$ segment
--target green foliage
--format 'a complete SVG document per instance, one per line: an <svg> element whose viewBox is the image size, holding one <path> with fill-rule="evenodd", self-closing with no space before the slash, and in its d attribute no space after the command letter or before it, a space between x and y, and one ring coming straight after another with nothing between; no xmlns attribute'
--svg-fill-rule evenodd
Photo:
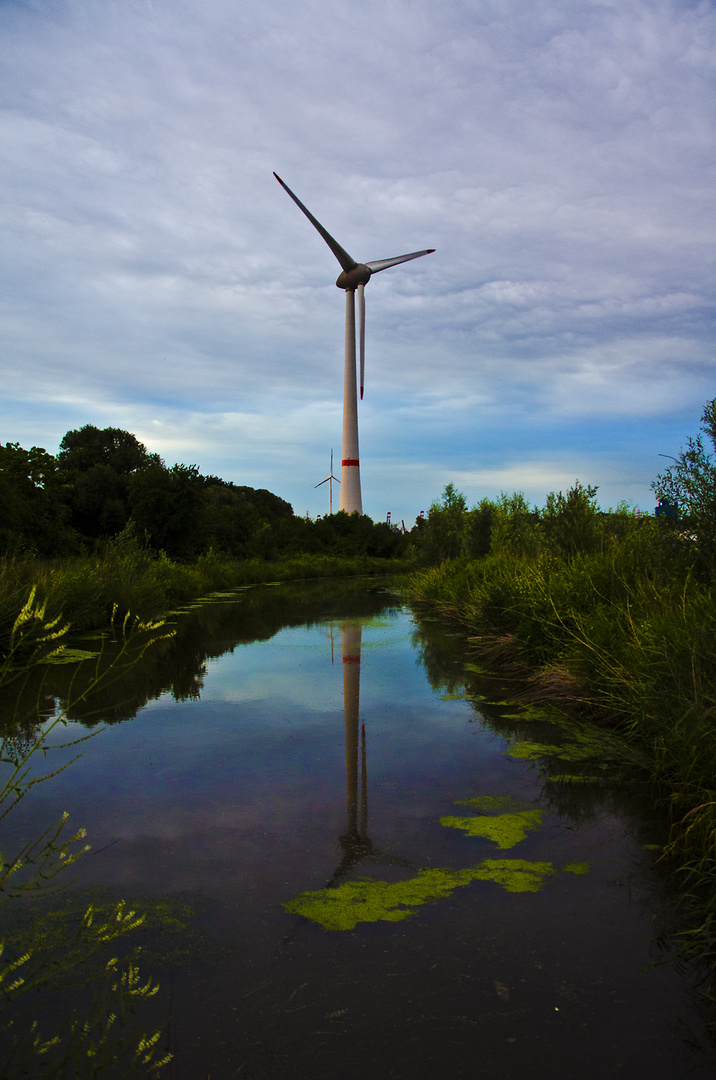
<svg viewBox="0 0 716 1080"><path fill-rule="evenodd" d="M624 529L625 519L631 516L622 506L615 514L602 514L595 503L597 488L583 485L578 479L567 493L549 493L544 509L530 507L521 491L509 495L503 492L497 501L484 498L468 512L464 496L448 483L439 503L432 503L426 520L417 522L411 542L422 562L434 566L445 560L465 558L472 560L499 554L524 558L554 553L571 557L600 550L609 545L611 537Z"/></svg>
<svg viewBox="0 0 716 1080"><path fill-rule="evenodd" d="M132 475L129 486L129 505L133 519L138 529L146 535L152 548L163 551L171 557L190 557L196 549L203 487L197 466L174 465L170 470L157 463Z"/></svg>
<svg viewBox="0 0 716 1080"><path fill-rule="evenodd" d="M73 525L83 537L94 539L115 534L126 526L129 517L128 494L130 477L151 466L162 467L158 455L149 453L146 447L131 433L115 428L99 429L92 425L86 425L79 429L67 432L61 441L57 459L57 468L68 484Z"/></svg>
<svg viewBox="0 0 716 1080"><path fill-rule="evenodd" d="M419 531L419 543L421 556L431 565L445 560L458 558L464 553L465 541L465 529L466 501L464 495L457 490L452 483L448 483L444 489L441 501L433 503L430 507L427 518Z"/></svg>
<svg viewBox="0 0 716 1080"><path fill-rule="evenodd" d="M598 511L595 502L597 488L590 486L585 487L577 480L572 489L565 495L553 492L548 495L545 507L540 516L542 531L548 545L556 549L564 556L573 556L579 553L591 553L600 547L600 538L597 519Z"/></svg>
<svg viewBox="0 0 716 1080"><path fill-rule="evenodd" d="M704 444L702 434L688 439L687 450L682 450L675 464L657 477L652 486L657 496L677 508L681 519L681 532L686 528L689 534L693 534L701 565L712 578L716 570L716 463ZM705 407L702 416L702 432L712 447L716 450L716 399L711 399Z"/></svg>
<svg viewBox="0 0 716 1080"><path fill-rule="evenodd" d="M150 453L144 445L132 434L121 429L111 428L99 429L93 425L88 424L79 429L67 432L61 441L58 454L58 464L61 470L72 473L84 473L97 466L108 466L118 475L127 476L152 464L159 464L160 460L158 455Z"/></svg>
<svg viewBox="0 0 716 1080"><path fill-rule="evenodd" d="M0 942L0 997L4 1038L0 1061L3 1076L100 1077L133 1072L155 1076L172 1055L156 1056L161 1033L137 1034L132 1018L135 1008L159 989L151 980L142 981L135 965L106 953L143 923L143 916L120 901L102 912L90 904L76 920L52 921L34 919L27 930L27 906L18 907L18 901L44 896L68 885L67 871L88 849L83 828L68 837L65 832L67 813L40 835L25 840L13 854L0 853L0 899L5 937ZM21 735L11 731L0 740L0 823L40 784L47 783L74 763L76 756L53 768L45 766L49 754L60 759L88 737L50 746L50 735L66 723L69 710L77 703L72 702L49 723L43 721L38 705L35 725ZM0 668L0 688L4 689L62 650L67 625L59 616L49 620L33 589L14 623ZM126 617L122 625L124 643L116 659L102 675L98 673L78 700L109 680L130 649L138 660L151 643L164 635L160 624L143 625ZM32 1013L46 1011L48 1001L61 1001L66 1017L58 1034L47 1034ZM102 957L98 977L92 978L93 963ZM139 649L132 649L136 635L141 638Z"/></svg>
<svg viewBox="0 0 716 1080"><path fill-rule="evenodd" d="M131 535L146 554L190 561L211 554L227 560L283 560L305 555L393 559L404 554L408 541L399 528L373 522L366 516L341 513L314 521L295 517L290 504L270 491L227 482L216 476L202 476L197 466L178 464L168 467L130 432L87 425L64 436L56 459L37 447L27 451L13 443L0 448L0 493L5 511L0 531L0 555L21 558L28 556L58 557L87 551L106 552L110 540Z"/></svg>
<svg viewBox="0 0 716 1080"><path fill-rule="evenodd" d="M479 509L491 532L489 554L483 539L473 547L481 555L442 562L412 577L411 594L439 613L460 621L484 659L509 662L512 671L523 676L534 700L554 702L577 722L586 717L604 725L604 740L617 739L619 750L599 766L592 748L581 745L554 748L518 741L509 752L528 758L549 755L562 782L607 774L621 762L648 769L660 799L670 808L673 820L669 858L695 926L686 939L693 953L716 963L716 785L716 588L709 573L712 484L702 446L691 444L692 456L684 457L681 480L690 477L692 521L699 520L698 551L674 531L674 522L633 513L624 505L604 513L595 506L596 490L577 483L568 494L549 496L546 507L535 515L519 496ZM716 415L711 407L704 423L713 435ZM466 537L470 535L471 512L464 515Z"/></svg>
<svg viewBox="0 0 716 1080"><path fill-rule="evenodd" d="M493 524L491 552L499 551L515 556L534 555L544 546L544 536L539 527L539 514L536 509L532 510L520 491L509 495L502 493L496 506L495 519Z"/></svg>
<svg viewBox="0 0 716 1080"><path fill-rule="evenodd" d="M487 498L483 498L468 514L465 524L465 534L464 553L471 559L481 558L489 554L492 546L492 539L499 512L497 504Z"/></svg>
<svg viewBox="0 0 716 1080"><path fill-rule="evenodd" d="M0 447L0 500L3 510L0 526L0 554L19 555L47 555L77 550L77 540L70 528L69 492L63 477L58 472L55 459L42 448L34 447L27 451L16 443L8 443Z"/></svg>

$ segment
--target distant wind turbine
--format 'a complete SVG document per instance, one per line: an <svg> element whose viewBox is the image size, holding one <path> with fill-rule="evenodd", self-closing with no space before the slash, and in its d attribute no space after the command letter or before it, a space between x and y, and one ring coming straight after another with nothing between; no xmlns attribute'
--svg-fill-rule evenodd
<svg viewBox="0 0 716 1080"><path fill-rule="evenodd" d="M356 363L355 296L358 292L360 359L360 391L363 398L365 359L365 311L364 288L372 274L401 263L432 253L436 249L427 249L396 257L359 264L343 249L299 200L274 171L277 180L322 236L342 267L342 271L335 284L346 292L346 312L344 380L343 427L340 509L349 513L362 513L362 503L360 477L357 408Z"/></svg>
<svg viewBox="0 0 716 1080"><path fill-rule="evenodd" d="M333 450L331 450L331 458L330 471L328 476L314 487L317 488L327 482L329 486L329 516L332 515L332 481L341 482L333 474Z"/></svg>

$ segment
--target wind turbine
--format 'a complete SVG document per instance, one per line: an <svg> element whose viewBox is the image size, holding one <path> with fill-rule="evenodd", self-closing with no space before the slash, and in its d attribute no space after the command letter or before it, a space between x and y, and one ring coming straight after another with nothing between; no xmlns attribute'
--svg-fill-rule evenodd
<svg viewBox="0 0 716 1080"><path fill-rule="evenodd" d="M357 412L355 299L356 291L358 298L360 357L360 391L363 398L365 359L365 312L364 287L373 274L398 264L432 253L436 249L426 249L396 257L359 264L344 250L300 201L274 171L277 180L321 235L341 265L342 271L335 284L346 292L346 310L343 421L340 511L362 513Z"/></svg>
<svg viewBox="0 0 716 1080"><path fill-rule="evenodd" d="M341 482L333 474L333 450L331 450L331 458L330 471L328 476L314 487L316 488L327 482L329 486L329 516L332 515L332 481Z"/></svg>

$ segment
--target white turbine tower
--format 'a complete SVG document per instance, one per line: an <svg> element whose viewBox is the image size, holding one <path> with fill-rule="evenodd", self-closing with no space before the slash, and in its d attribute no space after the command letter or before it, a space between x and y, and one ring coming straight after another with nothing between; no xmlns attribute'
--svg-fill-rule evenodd
<svg viewBox="0 0 716 1080"><path fill-rule="evenodd" d="M322 236L342 267L342 271L335 284L346 292L346 311L343 422L340 510L362 513L362 503L360 477L357 408L355 308L355 294L358 293L360 357L360 386L362 399L364 386L365 350L365 311L364 288L372 274L401 263L432 253L436 249L427 249L396 257L359 264L343 249L299 200L274 171L277 180Z"/></svg>
<svg viewBox="0 0 716 1080"><path fill-rule="evenodd" d="M331 450L330 469L329 475L315 486L315 488L321 486L325 483L328 483L329 487L328 489L329 493L329 516L332 516L332 481L341 482L333 474L333 450Z"/></svg>

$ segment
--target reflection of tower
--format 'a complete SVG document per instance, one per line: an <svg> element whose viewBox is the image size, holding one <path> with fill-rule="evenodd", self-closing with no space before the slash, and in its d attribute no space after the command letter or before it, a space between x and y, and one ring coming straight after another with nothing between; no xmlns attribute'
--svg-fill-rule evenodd
<svg viewBox="0 0 716 1080"><path fill-rule="evenodd" d="M346 802L347 822L346 833L339 838L344 857L328 884L333 884L347 875L354 865L366 859L373 862L390 865L411 866L406 860L380 851L374 847L367 834L368 824L367 762L365 725L360 723L359 716L360 698L360 669L362 628L360 620L341 622L346 762Z"/></svg>
<svg viewBox="0 0 716 1080"><path fill-rule="evenodd" d="M360 686L360 658L362 629L360 623L344 623L341 628L345 730L346 764L347 834L341 841L345 851L348 846L363 845L367 844L367 774L365 726L360 727L359 714ZM358 824L358 807L360 797L360 828ZM359 779L359 756L361 765ZM360 755L359 750L359 728L360 732Z"/></svg>
<svg viewBox="0 0 716 1080"><path fill-rule="evenodd" d="M350 878L352 870L363 862L414 870L420 869L408 860L374 846L368 835L367 759L365 725L360 723L360 673L362 622L359 618L340 620L342 652L346 764L346 803L347 819L346 832L338 838L343 856L331 877L326 882L326 889L339 888L342 879ZM288 943L301 926L311 920L302 915L293 932L284 938L284 943ZM331 625L331 660L333 663L333 638Z"/></svg>

